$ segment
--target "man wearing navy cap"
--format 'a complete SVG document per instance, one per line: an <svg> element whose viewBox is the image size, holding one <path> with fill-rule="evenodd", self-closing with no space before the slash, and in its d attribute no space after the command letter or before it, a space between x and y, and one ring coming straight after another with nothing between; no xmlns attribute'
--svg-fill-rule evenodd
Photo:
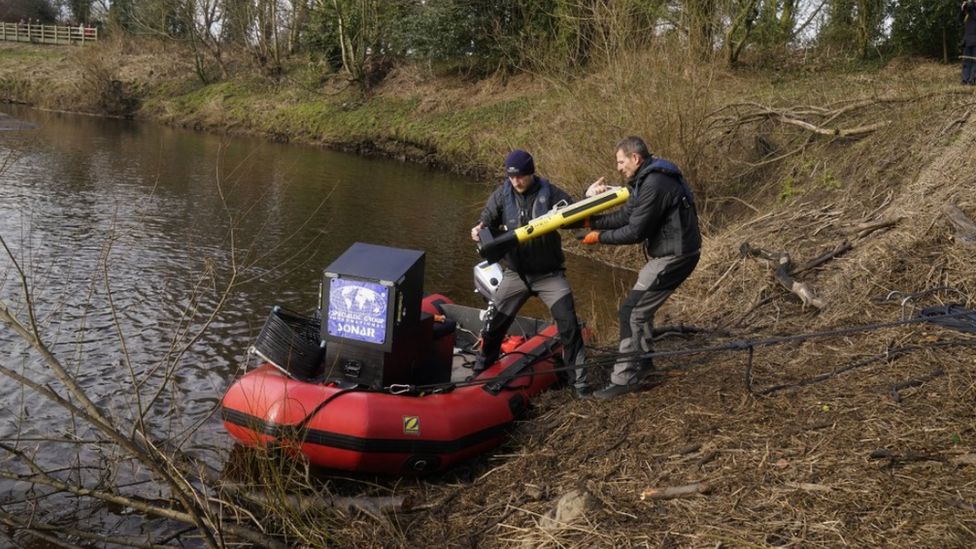
<svg viewBox="0 0 976 549"><path fill-rule="evenodd" d="M482 332L482 345L473 369L476 375L498 359L502 342L522 305L533 295L540 297L548 307L556 324L563 349L563 357L565 365L580 365L568 377L576 398L590 397L590 391L586 385L585 350L572 292L564 275L564 257L559 231L554 231L519 244L507 253L500 262L503 269L503 278L496 291L495 311L487 321ZM515 229L548 212L557 204L574 202L568 194L547 180L536 175L533 157L525 150L512 150L505 159L506 180L494 191L480 215L479 224L471 229L472 240L480 241L479 231L485 227L504 230Z"/></svg>

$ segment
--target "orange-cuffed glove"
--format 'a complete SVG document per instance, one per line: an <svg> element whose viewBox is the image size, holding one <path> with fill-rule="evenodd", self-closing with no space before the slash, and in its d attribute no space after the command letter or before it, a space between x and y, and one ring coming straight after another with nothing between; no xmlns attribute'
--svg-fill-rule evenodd
<svg viewBox="0 0 976 549"><path fill-rule="evenodd" d="M595 244L599 243L600 231L591 231L586 234L582 240L583 243L588 245Z"/></svg>

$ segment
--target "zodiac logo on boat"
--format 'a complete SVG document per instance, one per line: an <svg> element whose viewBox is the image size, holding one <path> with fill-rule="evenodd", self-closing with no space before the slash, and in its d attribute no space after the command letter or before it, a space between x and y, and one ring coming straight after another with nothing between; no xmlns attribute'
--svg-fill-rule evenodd
<svg viewBox="0 0 976 549"><path fill-rule="evenodd" d="M419 416L403 416L403 430L404 434L415 435L420 435Z"/></svg>
<svg viewBox="0 0 976 549"><path fill-rule="evenodd" d="M369 282L332 278L329 299L328 330L331 335L373 343L384 343L386 334L386 317L389 288L380 284Z"/></svg>

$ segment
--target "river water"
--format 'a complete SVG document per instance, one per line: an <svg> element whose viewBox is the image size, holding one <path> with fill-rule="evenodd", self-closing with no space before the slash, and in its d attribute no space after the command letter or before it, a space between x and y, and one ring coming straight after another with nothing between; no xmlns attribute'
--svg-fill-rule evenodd
<svg viewBox="0 0 976 549"><path fill-rule="evenodd" d="M494 185L395 161L365 158L310 147L271 143L255 138L224 137L136 122L36 111L6 104L0 111L35 125L30 131L0 131L0 236L15 261L0 249L0 299L26 322L22 272L44 340L96 404L117 417L147 409L154 434L202 454L218 469L232 443L212 411L226 388L239 373L247 349L274 304L305 312L313 310L323 269L355 241L426 251L425 291L443 293L462 305L481 306L481 297L473 292L472 268L480 259L468 234ZM49 437L88 437L84 428L73 424L61 408L2 376L3 403L0 407L0 441L44 444ZM570 255L567 268L582 319L596 325L612 325L618 298L635 275ZM65 394L55 377L9 328L0 327L0 365ZM0 495L17 500L24 483L0 482ZM530 300L522 313L549 318L540 300ZM63 457L41 450L41 462Z"/></svg>

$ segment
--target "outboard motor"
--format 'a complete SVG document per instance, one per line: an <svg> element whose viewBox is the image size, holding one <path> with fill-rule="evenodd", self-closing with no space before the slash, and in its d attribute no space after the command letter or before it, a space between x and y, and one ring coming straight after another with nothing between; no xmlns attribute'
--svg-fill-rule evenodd
<svg viewBox="0 0 976 549"><path fill-rule="evenodd" d="M479 316L482 323L482 330L488 324L495 311L495 302L496 292L503 278L503 271L498 263L490 263L487 261L482 261L474 267L474 272L475 292L481 294L488 304L486 310L482 310ZM479 338L481 337L479 330Z"/></svg>
<svg viewBox="0 0 976 549"><path fill-rule="evenodd" d="M493 304L495 300L495 293L502 280L503 274L502 268L496 263L490 263L487 261L482 261L474 267L474 273L475 291L481 295L489 305Z"/></svg>

